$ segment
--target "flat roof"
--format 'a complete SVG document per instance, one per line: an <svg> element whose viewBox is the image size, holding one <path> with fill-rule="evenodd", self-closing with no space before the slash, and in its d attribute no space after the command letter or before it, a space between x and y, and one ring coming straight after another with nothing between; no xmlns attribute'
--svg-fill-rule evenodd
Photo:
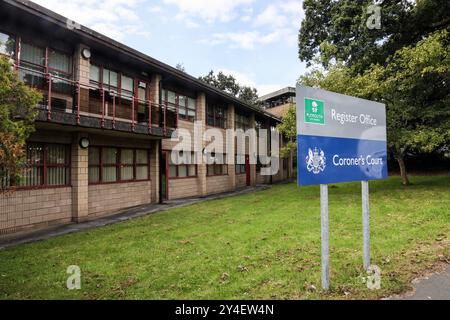
<svg viewBox="0 0 450 320"><path fill-rule="evenodd" d="M2 2L7 4L15 8L22 10L47 21L55 24L79 36L119 51L129 56L139 60L149 65L159 72L173 77L188 83L196 89L207 93L211 93L234 103L238 106L249 109L279 122L281 120L256 106L251 105L231 95L188 74L136 50L95 31L82 25L76 28L68 28L68 23L69 19L37 4L31 1L25 0L3 0Z"/></svg>
<svg viewBox="0 0 450 320"><path fill-rule="evenodd" d="M284 88L283 88L274 92L262 96L257 100L262 102L287 94L294 94L295 96L296 90L294 87L286 87Z"/></svg>

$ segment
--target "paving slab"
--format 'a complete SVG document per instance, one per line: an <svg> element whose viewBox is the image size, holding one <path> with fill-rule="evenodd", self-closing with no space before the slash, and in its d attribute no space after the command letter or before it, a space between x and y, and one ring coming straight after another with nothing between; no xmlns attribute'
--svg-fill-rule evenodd
<svg viewBox="0 0 450 320"><path fill-rule="evenodd" d="M450 300L450 263L441 271L428 276L422 277L413 281L413 291L404 295L400 296L392 297L391 300Z"/></svg>

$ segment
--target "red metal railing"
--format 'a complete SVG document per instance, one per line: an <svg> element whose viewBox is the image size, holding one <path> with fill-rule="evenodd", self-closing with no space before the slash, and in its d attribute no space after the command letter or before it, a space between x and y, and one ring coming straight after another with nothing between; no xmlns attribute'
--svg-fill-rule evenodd
<svg viewBox="0 0 450 320"><path fill-rule="evenodd" d="M154 128L162 128L164 135L167 131L168 109L166 105L152 102L150 93L148 99L140 99L134 95L131 97L127 97L126 101L131 100L131 113L127 116L117 117L117 107L123 97L119 94L113 91L109 91L100 86L89 84L90 85L82 84L78 81L70 80L48 72L44 72L16 64L14 67L23 81L27 84L37 89L42 92L47 100L39 105L40 109L45 108L47 112L47 120L52 122L52 116L55 111L55 109L51 99L56 97L68 103L72 102L72 106L67 106L63 112L67 112L68 107L70 107L71 113L75 115L77 125L80 125L82 115L100 117L100 126L104 129L106 120L110 120L112 124L112 129L116 128L117 121L131 122L131 130L135 131L136 125L145 123L149 134L152 134ZM145 121L138 122L136 118L136 112L139 112L139 106L143 106L143 110L148 112ZM94 92L100 95L100 105L100 113L91 112L91 107L96 101ZM112 106L112 112L111 116L108 115L106 98L107 94L111 100ZM82 93L84 89L89 98L89 105L82 105ZM177 110L174 123L176 128L178 122L178 112ZM64 87L64 90L58 90L58 85ZM155 119L152 114L160 115ZM159 123L160 119L162 116L162 123ZM87 110L83 112L82 109Z"/></svg>

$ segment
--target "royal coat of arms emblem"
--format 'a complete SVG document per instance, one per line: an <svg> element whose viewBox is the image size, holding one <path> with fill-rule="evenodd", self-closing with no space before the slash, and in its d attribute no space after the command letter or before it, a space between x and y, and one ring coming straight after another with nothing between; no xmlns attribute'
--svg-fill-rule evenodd
<svg viewBox="0 0 450 320"><path fill-rule="evenodd" d="M309 148L308 157L307 155L306 160L307 168L308 172L313 172L314 174L318 174L321 172L323 172L326 166L326 158L324 153L322 149L314 148L314 152L311 148Z"/></svg>

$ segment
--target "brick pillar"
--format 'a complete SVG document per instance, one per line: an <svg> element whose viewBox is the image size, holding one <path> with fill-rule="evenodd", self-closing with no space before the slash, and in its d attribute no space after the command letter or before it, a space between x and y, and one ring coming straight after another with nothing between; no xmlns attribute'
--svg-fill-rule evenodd
<svg viewBox="0 0 450 320"><path fill-rule="evenodd" d="M159 150L163 140L159 140L152 143L151 156L150 155L151 167L150 171L151 181L151 187L152 203L159 203L160 199L160 169L160 159ZM150 89L149 87L151 101L154 105L150 108L158 108L157 106L159 103L160 94L160 90L161 75L157 74L152 74L151 76ZM152 112L152 117L161 114L158 112ZM152 119L153 123L157 122L161 119Z"/></svg>
<svg viewBox="0 0 450 320"><path fill-rule="evenodd" d="M161 80L162 79L161 75L157 74L152 74L151 77L150 89L151 101L154 103L158 104L159 102L159 97L160 93L159 89Z"/></svg>
<svg viewBox="0 0 450 320"><path fill-rule="evenodd" d="M159 180L160 176L159 151L159 146L163 142L159 140L155 140L152 144L151 152L150 157L150 166L151 188L151 203L159 203L160 199L160 195L159 190L160 185Z"/></svg>
<svg viewBox="0 0 450 320"><path fill-rule="evenodd" d="M197 112L196 125L198 128L198 135L194 138L194 142L196 148L199 152L197 154L197 178L198 182L199 194L202 196L206 196L207 192L206 178L207 174L207 170L206 163L202 160L203 154L203 150L205 147L205 142L203 138L204 133L206 128L206 95L203 93L199 93L197 96Z"/></svg>
<svg viewBox="0 0 450 320"><path fill-rule="evenodd" d="M228 148L227 152L228 162L228 173L230 181L230 186L234 191L236 188L236 178L234 160L235 162L235 131L234 133L235 125L235 109L233 104L229 104L227 112L227 129L232 129L232 138L228 139Z"/></svg>
<svg viewBox="0 0 450 320"><path fill-rule="evenodd" d="M89 213L88 210L88 148L82 149L79 144L79 140L83 137L87 137L87 135L81 134L75 134L73 139L71 151L71 173L72 195L72 220L76 222L86 221Z"/></svg>
<svg viewBox="0 0 450 320"><path fill-rule="evenodd" d="M74 57L73 62L74 60L74 68L75 72L74 77L75 80L80 82L81 88L81 104L80 111L85 112L89 112L89 92L88 85L89 87L90 69L90 59L85 59L81 53L84 48L90 49L88 47L83 45L79 45L75 51ZM76 103L73 104L76 105Z"/></svg>
<svg viewBox="0 0 450 320"><path fill-rule="evenodd" d="M256 164L250 164L250 185L252 186L256 186ZM252 112L250 116L250 128L255 129L255 113ZM249 155L250 160L254 155L250 154ZM251 151L249 146L249 148L249 154ZM254 149L257 150L257 149L256 145Z"/></svg>

